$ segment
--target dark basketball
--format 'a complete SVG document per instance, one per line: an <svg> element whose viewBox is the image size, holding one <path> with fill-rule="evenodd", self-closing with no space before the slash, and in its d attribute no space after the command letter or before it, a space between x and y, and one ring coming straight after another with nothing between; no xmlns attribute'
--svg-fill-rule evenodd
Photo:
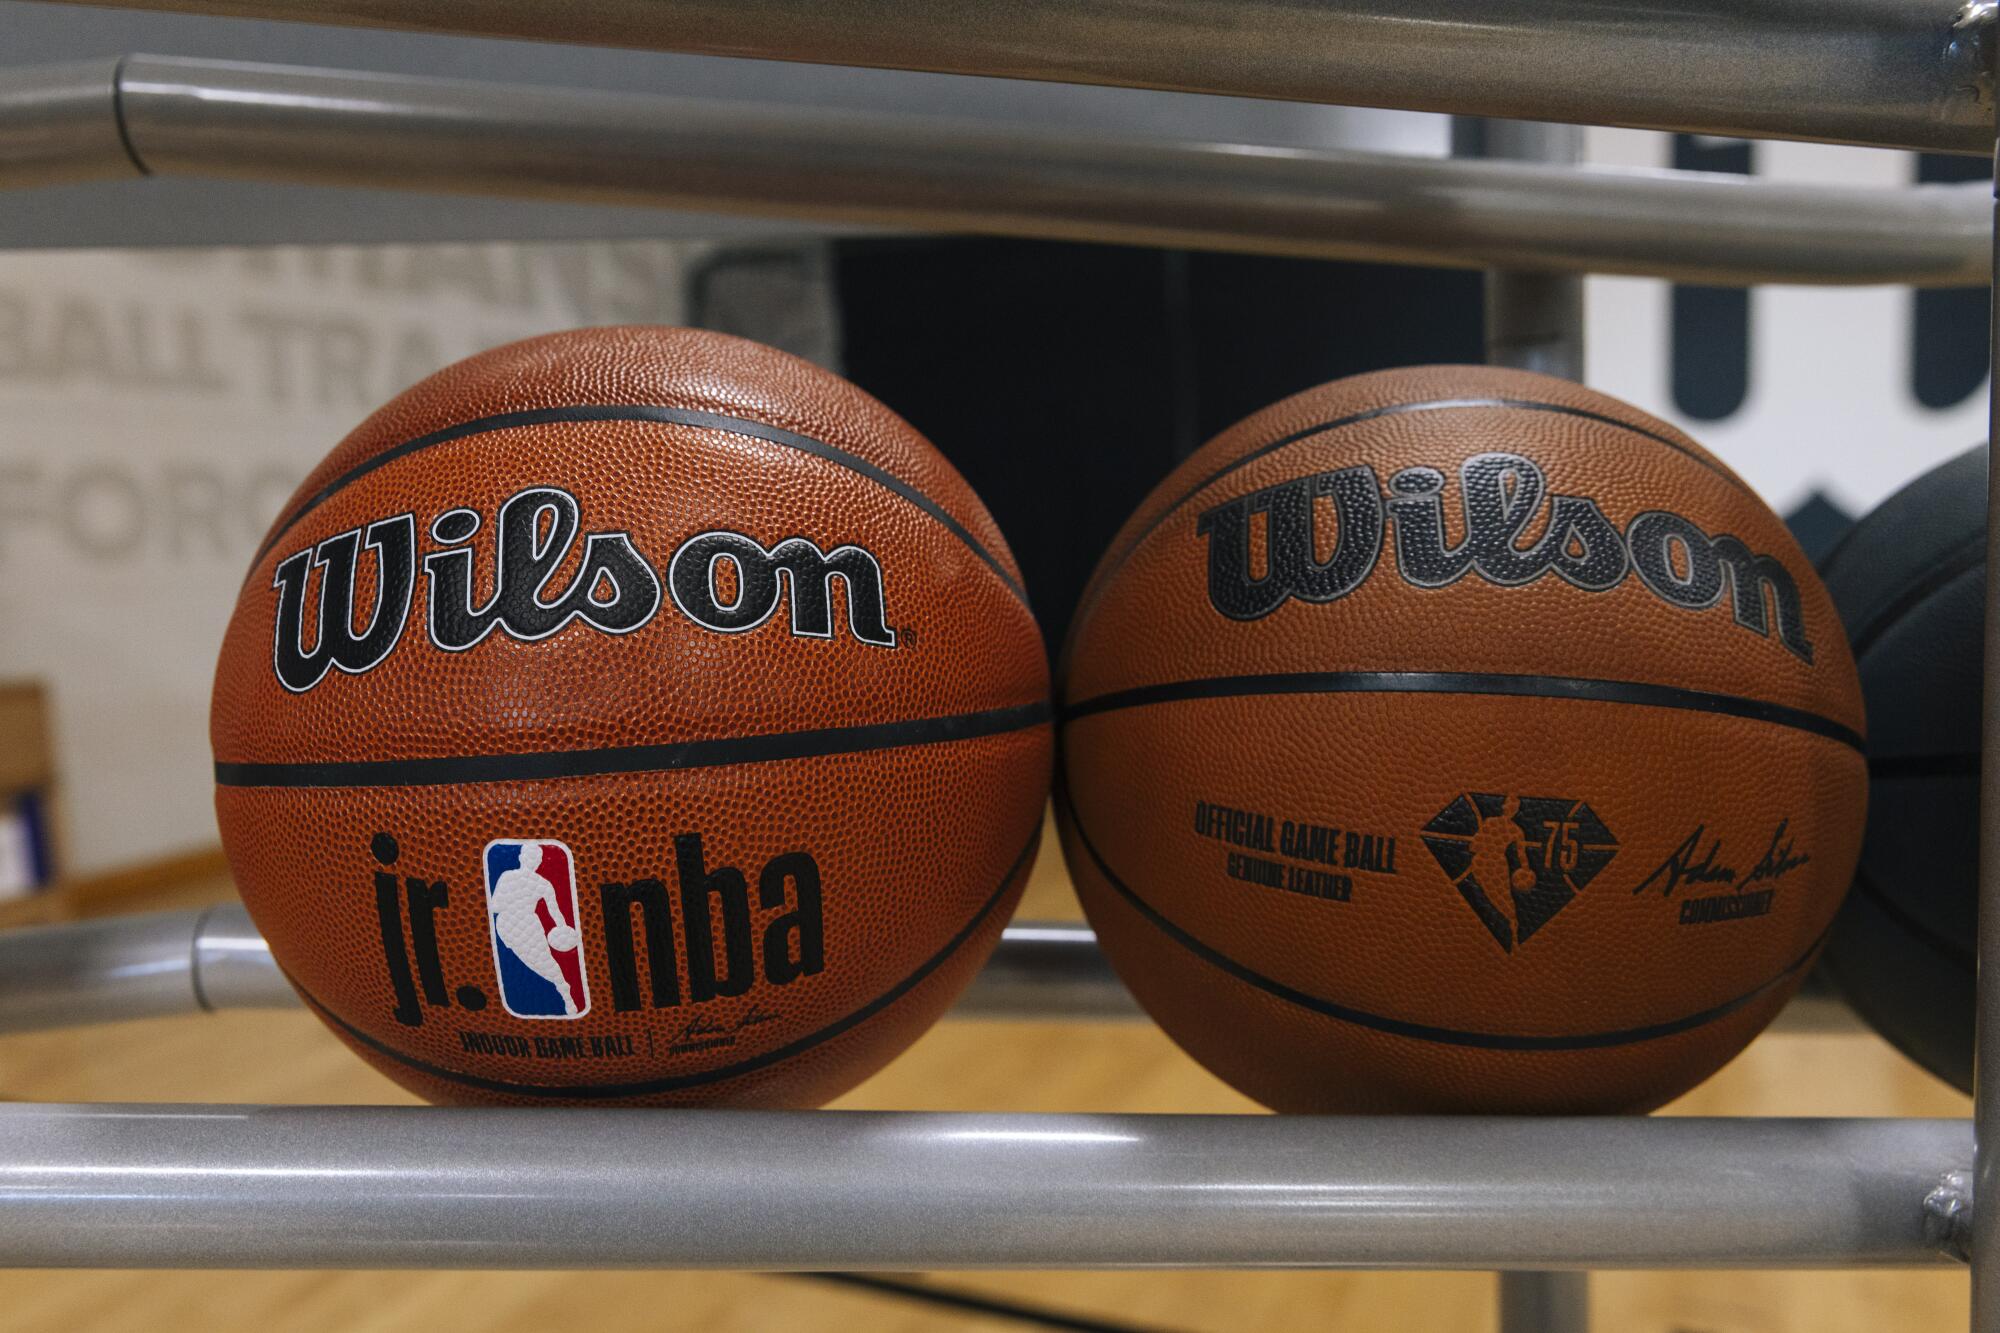
<svg viewBox="0 0 2000 1333"><path fill-rule="evenodd" d="M1818 956L1853 869L1866 794L1861 690L1832 602L1782 523L1733 472L1672 426L1580 385L1484 367L1429 367L1358 376L1297 395L1234 426L1176 469L1124 526L1087 588L1065 652L1060 810L1065 852L1089 915L1119 972L1162 1026L1202 1064L1271 1108L1300 1112L1617 1112L1651 1109L1696 1084L1741 1049L1783 1004Z"/></svg>
<svg viewBox="0 0 2000 1333"><path fill-rule="evenodd" d="M1891 1043L1939 1077L1969 1093L1972 1087L1987 479L1987 450L1982 445L1918 478L1864 518L1824 562L1823 575L1850 635L1869 712L1870 800L1866 831L1854 885L1829 945L1826 968L1855 1009Z"/></svg>
<svg viewBox="0 0 2000 1333"><path fill-rule="evenodd" d="M343 1040L397 1081L433 1100L541 1104L593 1102L810 1106L842 1092L892 1058L940 1015L985 959L1011 911L1034 855L1051 763L1045 662L1012 556L982 504L942 456L890 410L839 377L771 348L703 331L632 327L552 334L472 357L415 386L366 420L309 476L277 520L244 585L218 664L211 723L221 832L243 898L293 985Z"/></svg>

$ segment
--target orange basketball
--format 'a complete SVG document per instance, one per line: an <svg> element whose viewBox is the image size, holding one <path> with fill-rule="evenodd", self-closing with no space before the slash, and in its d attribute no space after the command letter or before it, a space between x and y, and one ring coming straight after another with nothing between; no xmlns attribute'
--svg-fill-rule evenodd
<svg viewBox="0 0 2000 1333"><path fill-rule="evenodd" d="M1694 1085L1743 1047L1790 996L1818 954L1855 864L1864 811L1863 710L1854 664L1828 595L1780 521L1735 474L1672 426L1577 384L1499 368L1431 367L1364 375L1297 394L1230 429L1177 468L1125 525L1086 590L1065 652L1060 812L1066 856L1089 916L1117 969L1158 1022L1197 1060L1247 1094L1282 1112L1590 1113L1649 1110Z"/></svg>
<svg viewBox="0 0 2000 1333"><path fill-rule="evenodd" d="M219 659L211 722L221 832L244 901L297 990L350 1047L404 1086L438 1102L808 1105L836 1096L893 1058L948 1007L993 947L1031 865L1052 760L1045 658L1012 555L972 489L911 426L843 379L774 349L710 332L634 327L556 333L474 356L416 385L366 420L307 478L272 528L245 583Z"/></svg>

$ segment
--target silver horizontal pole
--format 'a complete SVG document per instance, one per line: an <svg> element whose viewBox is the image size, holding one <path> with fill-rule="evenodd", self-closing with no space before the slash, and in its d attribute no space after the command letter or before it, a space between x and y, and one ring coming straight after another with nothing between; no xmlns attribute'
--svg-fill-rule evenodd
<svg viewBox="0 0 2000 1333"><path fill-rule="evenodd" d="M223 1010L297 1007L300 1003L241 904L230 903L203 910L139 914L0 932L0 1034L76 1027L95 1023ZM1089 927L1072 923L1015 923L1007 927L994 954L952 1011L956 1017L1053 1020L1135 1019L1141 1012L1102 954Z"/></svg>
<svg viewBox="0 0 2000 1333"><path fill-rule="evenodd" d="M587 4L522 4L515 0L86 0L125 7L848 65L1202 92L1299 101L1764 137L1809 138L1979 154L1992 152L1992 0L1422 0L1020 0L939 7L934 0L594 0Z"/></svg>
<svg viewBox="0 0 2000 1333"><path fill-rule="evenodd" d="M140 170L122 141L116 102L117 62L111 59L13 68L0 73L0 183L16 180L55 184L135 174Z"/></svg>
<svg viewBox="0 0 2000 1333"><path fill-rule="evenodd" d="M78 1027L98 1023L231 1010L297 1008L300 1003L242 905L230 902L204 910L125 915L0 932L0 1035ZM1144 1015L1105 958L1089 926L1067 922L1016 922L1007 926L993 954L951 1012L954 1018L1049 1021L1136 1020ZM1853 1032L1857 1022L1852 1010L1830 993L1809 988L1782 1011L1774 1027L1796 1032Z"/></svg>
<svg viewBox="0 0 2000 1333"><path fill-rule="evenodd" d="M1145 1015L1101 951L1092 930L1086 925L1064 922L1016 922L1006 927L994 952L950 1013L957 1018L1099 1021L1142 1019Z"/></svg>
<svg viewBox="0 0 2000 1333"><path fill-rule="evenodd" d="M986 122L133 55L120 62L0 73L0 187L20 188L87 177L193 176L707 210L837 222L1395 262L1645 275L1699 283L1983 285L1990 269L1987 191L1973 184L1876 188L1774 183L1708 173L1609 169L1193 142L1157 142Z"/></svg>
<svg viewBox="0 0 2000 1333"><path fill-rule="evenodd" d="M205 1012L297 1008L300 1003L242 905L232 902L201 910L126 915L0 931L0 1035ZM1145 1017L1100 950L1089 926L1070 922L1016 922L1007 926L993 954L951 1012L954 1018L1049 1021L1117 1021ZM1858 1025L1853 1011L1830 992L1810 986L1781 1012L1773 1028L1800 1033L1853 1033Z"/></svg>
<svg viewBox="0 0 2000 1333"><path fill-rule="evenodd" d="M1182 1267L1549 1268L1914 1266L1948 1262L1946 1237L1925 1198L1972 1157L1970 1126L1960 1121L1267 1117L82 1105L0 1106L0 1265L34 1267L337 1268L660 1268L843 1269Z"/></svg>

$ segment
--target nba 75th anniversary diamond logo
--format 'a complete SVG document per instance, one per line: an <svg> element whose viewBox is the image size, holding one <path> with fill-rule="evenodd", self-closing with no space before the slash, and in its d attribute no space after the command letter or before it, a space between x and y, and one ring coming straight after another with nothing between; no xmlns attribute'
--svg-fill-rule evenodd
<svg viewBox="0 0 2000 1333"><path fill-rule="evenodd" d="M1503 949L1511 953L1571 902L1616 854L1617 841L1586 803L1568 798L1524 797L1477 792L1458 795L1423 828L1422 839L1455 887Z"/></svg>

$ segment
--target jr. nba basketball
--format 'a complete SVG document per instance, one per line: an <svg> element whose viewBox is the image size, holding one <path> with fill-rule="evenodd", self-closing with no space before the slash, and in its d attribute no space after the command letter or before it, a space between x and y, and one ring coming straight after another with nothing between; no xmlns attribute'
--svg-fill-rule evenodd
<svg viewBox="0 0 2000 1333"><path fill-rule="evenodd" d="M242 587L217 668L211 719L219 825L243 899L296 990L348 1045L404 1086L439 1102L806 1105L837 1096L898 1053L946 1009L995 944L1032 862L1047 789L1052 743L1043 648L1009 549L976 495L930 443L883 405L836 375L770 347L696 330L628 326L549 335L474 356L414 386L363 422L302 484L271 528Z"/></svg>
<svg viewBox="0 0 2000 1333"><path fill-rule="evenodd" d="M1819 954L1854 869L1866 798L1862 701L1852 657L1830 598L1782 523L1735 473L1676 428L1604 395L1548 377L1493 367L1427 367L1363 375L1300 393L1227 430L1174 471L1133 515L1099 564L1073 623L1062 670L1064 744L1058 805L1066 856L1089 916L1118 971L1165 1030L1207 1068L1271 1108L1300 1112L1608 1113L1650 1110L1694 1085L1738 1052L1786 1002Z"/></svg>

